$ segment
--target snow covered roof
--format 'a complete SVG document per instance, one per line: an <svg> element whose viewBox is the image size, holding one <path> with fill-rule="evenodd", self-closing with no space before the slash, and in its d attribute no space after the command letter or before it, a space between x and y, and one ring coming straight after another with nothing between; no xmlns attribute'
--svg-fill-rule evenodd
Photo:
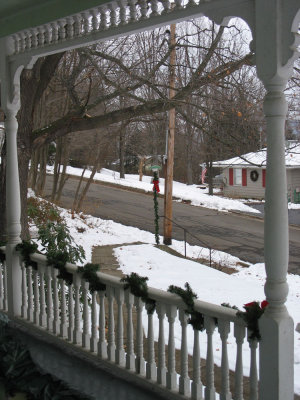
<svg viewBox="0 0 300 400"><path fill-rule="evenodd" d="M262 167L266 167L266 148L263 149L256 152L249 153L236 157L226 160L213 162L213 167L219 167L240 166L245 168ZM300 143L296 141L288 141L286 145L285 157L286 167L291 168L300 168Z"/></svg>

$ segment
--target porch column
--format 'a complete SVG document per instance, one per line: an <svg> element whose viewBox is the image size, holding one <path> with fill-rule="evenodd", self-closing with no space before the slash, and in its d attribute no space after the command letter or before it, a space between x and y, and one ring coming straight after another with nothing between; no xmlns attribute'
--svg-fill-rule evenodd
<svg viewBox="0 0 300 400"><path fill-rule="evenodd" d="M260 321L260 327L262 339L260 345L260 398L267 400L293 400L294 384L293 359L294 349L293 343L294 333L293 321L287 311L285 304L288 292L288 285L286 280L288 265L288 251L289 245L288 232L287 185L286 180L285 157L285 119L287 111L287 106L282 85L268 85L264 103L264 109L267 126L267 161L265 211L265 261L267 278L265 285L265 292L269 305Z"/></svg>
<svg viewBox="0 0 300 400"><path fill-rule="evenodd" d="M20 241L21 227L20 220L21 212L20 195L17 144L17 135L18 125L16 117L18 111L20 107L20 74L23 66L17 66L7 60L10 53L10 49L11 43L9 38L4 38L0 40L0 49L1 53L0 68L1 90L1 106L5 115L5 119L4 124L6 136L6 221L7 225L6 230L7 237L6 252L7 276L8 312L10 317L21 315L21 284L22 280L20 260L15 248L16 244Z"/></svg>
<svg viewBox="0 0 300 400"><path fill-rule="evenodd" d="M18 125L16 117L17 111L17 107L5 110L5 120L6 142L7 156L6 179L6 203L7 225L7 243L6 247L7 269L8 301L8 312L10 316L20 315L21 311L21 283L22 279L19 256L15 249L16 244L20 242L21 227L20 220L21 212L19 178L17 148L17 133Z"/></svg>
<svg viewBox="0 0 300 400"><path fill-rule="evenodd" d="M285 160L285 122L287 111L287 104L284 93L285 88L292 69L294 54L292 50L294 22L299 6L299 1L269 0L255 0L255 22L254 43L257 72L266 89L266 95L264 101L264 111L266 119L267 147L267 158L265 204L265 222L264 233L266 276L265 290L266 298L269 304L259 322L261 335L260 350L260 373L259 398L266 400L292 400L294 396L294 330L293 321L289 314L285 305L288 293L287 275L289 246L288 226L287 191ZM264 18L268 14L268 23Z"/></svg>

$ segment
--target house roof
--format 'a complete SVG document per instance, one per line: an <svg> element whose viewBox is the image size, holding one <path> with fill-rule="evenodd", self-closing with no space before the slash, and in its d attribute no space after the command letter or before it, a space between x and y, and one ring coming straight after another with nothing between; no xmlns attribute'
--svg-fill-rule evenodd
<svg viewBox="0 0 300 400"><path fill-rule="evenodd" d="M251 168L266 167L266 147L264 149L254 152L249 153L236 157L226 160L213 162L213 167L218 167L225 168L231 166L247 168ZM287 168L300 168L300 143L296 141L288 141L286 145L285 156L285 162Z"/></svg>
<svg viewBox="0 0 300 400"><path fill-rule="evenodd" d="M19 31L44 24L66 16L75 14L93 7L95 7L108 2L107 0L0 0L0 38Z"/></svg>

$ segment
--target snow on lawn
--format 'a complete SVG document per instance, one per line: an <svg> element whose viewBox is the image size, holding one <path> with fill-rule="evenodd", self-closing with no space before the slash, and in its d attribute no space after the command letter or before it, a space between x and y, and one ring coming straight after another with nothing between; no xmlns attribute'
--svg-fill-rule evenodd
<svg viewBox="0 0 300 400"><path fill-rule="evenodd" d="M238 306L241 310L244 304L253 300L262 301L265 297L263 287L265 279L265 273L264 264L251 265L247 268L237 267L238 273L229 275L193 261L176 257L159 249L154 246L154 235L136 228L124 226L115 222L89 216L76 215L73 220L69 212L62 209L62 214L66 219L69 229L77 244L82 244L86 252L86 261L90 263L93 246L116 244L115 253L119 261L121 270L126 274L134 272L149 278L149 286L165 290L172 284L183 287L185 282L189 282L192 288L198 294L198 299L219 305L224 302ZM296 325L300 320L300 309L299 305L300 289L300 276L294 275L288 275L288 281L290 290L287 302L287 307ZM300 334L295 330L295 392L300 394L300 382L297 378L300 374ZM214 261L227 263L233 267L242 260L221 252L213 252ZM230 359L230 366L234 371L236 359L236 349L235 338L231 335L228 339L228 351ZM214 334L215 363L221 365L221 345L218 334ZM244 373L249 375L249 364L250 354L248 344L243 345ZM197 258L203 249L196 246L187 246L188 255ZM180 348L181 329L178 321L175 330L176 346ZM193 340L193 332L189 326L188 339L188 346L190 354L192 354ZM182 253L184 249L183 242L173 241L173 248ZM206 334L201 332L202 350L206 345ZM122 245L126 243L133 243L137 241L145 243L140 245ZM158 321L155 316L155 331L158 332ZM144 314L144 326L147 327L147 318ZM166 325L166 337L168 337L167 324Z"/></svg>
<svg viewBox="0 0 300 400"><path fill-rule="evenodd" d="M224 211L234 210L243 212L260 213L260 211L254 209L239 201L214 195L209 197L208 193L208 189L202 189L197 185L187 185L179 182L173 181L173 196L181 200L190 201L193 206L198 206ZM136 188L143 190L146 192L152 192L153 184L151 183L152 177L150 176L143 176L143 181L139 182L139 175L126 174L124 179L120 179L120 174L117 172L102 168L100 173L95 173L94 180L116 184L127 187ZM83 170L81 169L68 166L66 174L81 176ZM164 178L159 178L160 193L164 195ZM86 170L84 175L87 179L91 174L91 170ZM53 167L49 165L46 172L53 173Z"/></svg>

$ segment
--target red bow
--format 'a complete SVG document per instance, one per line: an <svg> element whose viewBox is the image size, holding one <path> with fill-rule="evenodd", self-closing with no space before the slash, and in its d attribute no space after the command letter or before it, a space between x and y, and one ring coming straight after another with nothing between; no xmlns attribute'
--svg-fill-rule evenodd
<svg viewBox="0 0 300 400"><path fill-rule="evenodd" d="M156 192L160 192L159 185L159 180L153 180L153 186L154 184L153 188L153 192L155 189Z"/></svg>

